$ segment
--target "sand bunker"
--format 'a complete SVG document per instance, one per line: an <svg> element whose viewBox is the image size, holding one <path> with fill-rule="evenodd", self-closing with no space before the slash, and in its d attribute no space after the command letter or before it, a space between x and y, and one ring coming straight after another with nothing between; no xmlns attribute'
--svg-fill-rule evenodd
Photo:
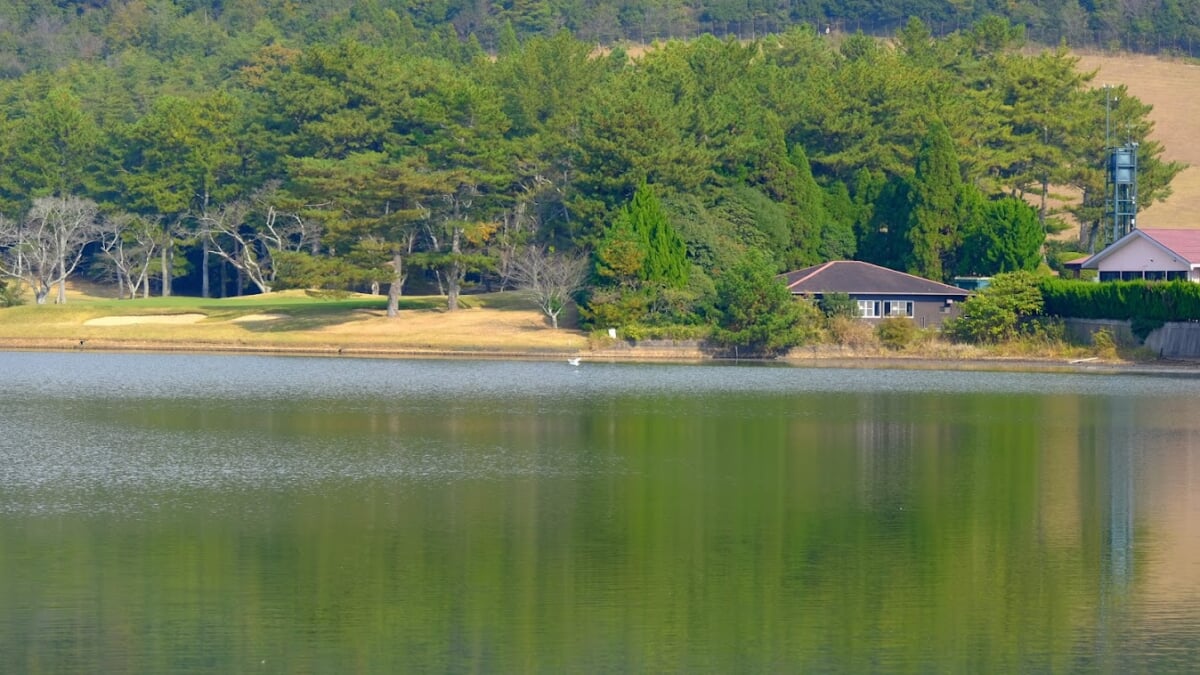
<svg viewBox="0 0 1200 675"><path fill-rule="evenodd" d="M260 313L241 316L231 320L231 322L236 323L257 322L272 321L286 318L286 316L281 314L270 314Z"/></svg>
<svg viewBox="0 0 1200 675"><path fill-rule="evenodd" d="M83 325L92 326L116 326L146 324L190 324L198 322L206 318L206 314L192 313L190 314L159 315L117 316L101 317L85 321Z"/></svg>

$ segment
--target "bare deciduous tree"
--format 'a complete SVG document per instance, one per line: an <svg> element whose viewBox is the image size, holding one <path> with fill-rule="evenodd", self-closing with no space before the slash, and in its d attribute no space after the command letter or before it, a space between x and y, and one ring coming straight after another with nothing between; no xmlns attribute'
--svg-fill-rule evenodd
<svg viewBox="0 0 1200 675"><path fill-rule="evenodd" d="M578 254L571 255L552 252L541 245L527 248L511 260L512 277L518 288L531 294L544 314L550 319L554 328L558 329L558 317L570 302L572 295L583 287L587 274L587 256Z"/></svg>
<svg viewBox="0 0 1200 675"><path fill-rule="evenodd" d="M235 201L205 215L202 220L205 232L211 245L210 253L226 261L245 276L263 293L271 292L277 275L272 254L281 251L298 252L311 246L320 236L319 228L298 214L281 212L271 202L274 195L273 187L269 186L255 195L252 203ZM260 209L264 217L258 226L247 225L249 214Z"/></svg>
<svg viewBox="0 0 1200 675"><path fill-rule="evenodd" d="M72 196L36 198L24 222L0 221L0 248L5 249L0 268L6 276L22 279L34 289L36 304L45 304L52 286L58 285L57 303L66 303L65 281L74 271L82 258L84 249L90 243L97 240L101 231L97 205L91 200Z"/></svg>
<svg viewBox="0 0 1200 675"><path fill-rule="evenodd" d="M107 220L100 237L100 247L103 258L118 283L120 297L135 298L140 290L144 297L149 297L149 286L150 268L155 259L162 230L157 220L134 214L120 214Z"/></svg>

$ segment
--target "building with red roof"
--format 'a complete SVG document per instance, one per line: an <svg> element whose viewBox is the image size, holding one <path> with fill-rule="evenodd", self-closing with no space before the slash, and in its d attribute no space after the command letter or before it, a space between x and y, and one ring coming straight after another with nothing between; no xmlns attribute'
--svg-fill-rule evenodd
<svg viewBox="0 0 1200 675"><path fill-rule="evenodd" d="M1156 280L1177 280L1200 281L1200 229L1136 229L1096 254L1082 261L1080 268L1098 270L1099 281L1133 280L1137 279Z"/></svg>

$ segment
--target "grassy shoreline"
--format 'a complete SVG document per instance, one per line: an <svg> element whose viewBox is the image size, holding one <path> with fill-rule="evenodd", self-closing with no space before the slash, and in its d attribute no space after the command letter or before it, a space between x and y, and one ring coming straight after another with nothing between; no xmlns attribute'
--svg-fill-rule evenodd
<svg viewBox="0 0 1200 675"><path fill-rule="evenodd" d="M858 354L845 350L837 354L807 354L803 349L775 359L736 359L707 355L689 345L674 348L661 345L646 348L635 346L577 352L532 350L462 349L424 349L398 346L346 347L303 345L236 344L188 341L86 340L82 343L66 339L16 339L0 337L0 352L72 352L234 354L351 358L518 360L523 361L556 361L578 356L586 362L631 363L771 363L793 367L859 369L1025 372L1112 374L1140 374L1200 377L1200 363L1179 361L1134 362L1128 361L1068 360L1046 357L978 356L948 359L919 354Z"/></svg>
<svg viewBox="0 0 1200 675"><path fill-rule="evenodd" d="M567 326L556 331L522 294L512 292L464 296L462 310L447 312L442 297L403 297L399 318L386 318L383 297L358 295L330 298L296 291L238 298L216 299L180 297L116 300L86 290L73 292L67 304L0 309L0 351L70 351L179 352L387 358L466 358L526 360L558 360L572 357L611 362L732 362L695 343L599 341ZM801 367L1003 370L1070 372L1200 372L1200 362L1133 362L1083 349L987 349L932 341L898 352L879 348L857 349L826 345L800 347L774 362Z"/></svg>

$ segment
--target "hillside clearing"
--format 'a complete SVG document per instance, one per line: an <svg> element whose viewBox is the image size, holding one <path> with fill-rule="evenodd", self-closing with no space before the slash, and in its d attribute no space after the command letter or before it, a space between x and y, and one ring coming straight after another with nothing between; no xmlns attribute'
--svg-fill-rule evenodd
<svg viewBox="0 0 1200 675"><path fill-rule="evenodd" d="M1163 159L1188 163L1189 167L1179 174L1172 183L1173 194L1164 202L1152 205L1139 215L1139 227L1177 228L1200 227L1200 171L1200 116L1195 114L1195 102L1200 100L1200 65L1179 59L1136 54L1114 54L1080 53L1079 68L1084 71L1098 71L1092 85L1099 87L1108 84L1123 84L1142 101L1154 107L1149 116L1156 124L1152 136L1164 145Z"/></svg>

